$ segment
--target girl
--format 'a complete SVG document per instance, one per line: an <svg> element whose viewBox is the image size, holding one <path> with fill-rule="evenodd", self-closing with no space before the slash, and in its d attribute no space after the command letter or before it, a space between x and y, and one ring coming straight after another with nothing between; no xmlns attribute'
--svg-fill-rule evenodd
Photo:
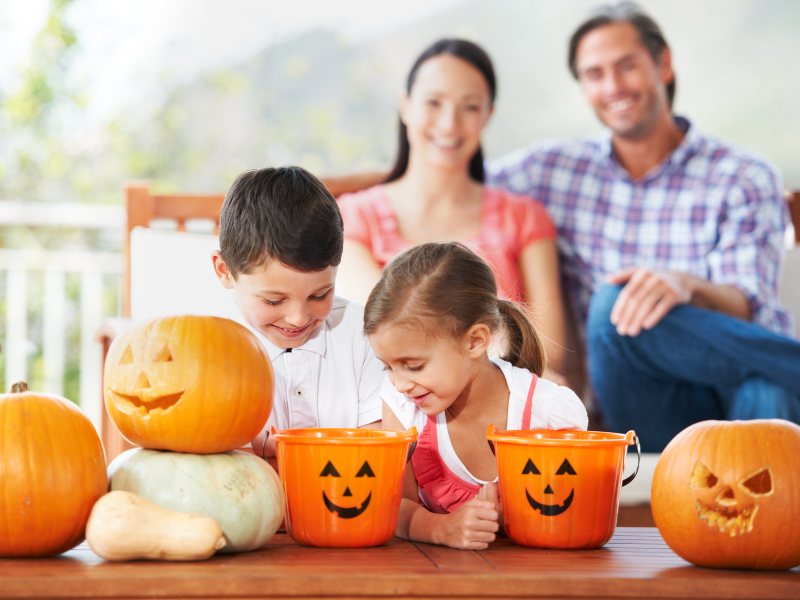
<svg viewBox="0 0 800 600"><path fill-rule="evenodd" d="M423 243L405 251L387 266L369 297L364 314L365 331L377 357L383 362L388 375L381 388L383 428L402 430L414 425L421 433L406 476L397 535L403 538L467 549L483 549L494 539L499 526L499 504L496 463L484 436L490 423L502 429L586 429L589 420L583 404L572 391L539 377L544 371L545 354L541 339L526 312L515 302L498 298L495 277L488 264L459 243ZM490 359L487 353L493 334L502 332L508 340L508 351L503 359Z"/></svg>
<svg viewBox="0 0 800 600"><path fill-rule="evenodd" d="M364 303L385 264L400 252L417 243L440 240L459 240L485 258L496 273L501 298L527 302L540 316L553 375L563 372L564 320L559 280L555 229L543 206L535 200L485 186L481 135L493 111L496 89L495 74L489 56L477 45L460 39L444 39L433 44L417 59L409 74L405 92L400 99L399 145L395 165L383 184L339 198L345 233L344 253L338 275L340 288L348 298Z"/></svg>

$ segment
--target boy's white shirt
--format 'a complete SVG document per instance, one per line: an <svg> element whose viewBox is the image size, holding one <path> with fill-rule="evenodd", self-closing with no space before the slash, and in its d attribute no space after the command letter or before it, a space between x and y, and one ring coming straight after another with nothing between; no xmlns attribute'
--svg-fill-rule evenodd
<svg viewBox="0 0 800 600"><path fill-rule="evenodd" d="M532 400L530 429L575 429L586 430L588 426L588 417L585 407L577 395L567 387L561 386L540 377L537 382ZM522 416L533 376L530 371L516 367L503 359L491 358L492 362L500 368L510 391L506 430L522 430ZM414 425L420 434L428 419L427 415L415 405L407 395L398 393L386 375L381 386L381 397L406 429ZM462 480L479 485L487 483L473 476L463 464L457 455L451 441L444 412L436 416L438 449L440 455L449 469Z"/></svg>
<svg viewBox="0 0 800 600"><path fill-rule="evenodd" d="M355 428L380 420L382 409L380 389L384 374L382 363L376 358L363 331L363 306L337 296L330 314L309 337L303 345L289 352L277 346L245 320L234 302L230 318L242 324L255 334L269 354L275 375L273 408L265 429L273 426L277 429L329 427L334 428Z"/></svg>

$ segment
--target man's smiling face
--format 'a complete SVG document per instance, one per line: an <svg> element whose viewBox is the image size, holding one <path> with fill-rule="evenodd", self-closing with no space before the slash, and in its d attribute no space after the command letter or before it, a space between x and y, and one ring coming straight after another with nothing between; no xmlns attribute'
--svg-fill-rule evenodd
<svg viewBox="0 0 800 600"><path fill-rule="evenodd" d="M657 64L642 42L639 33L631 23L619 22L598 27L586 34L577 46L576 63L578 78L589 101L601 121L619 137L633 139L645 137L650 133L662 112L670 110L665 86L674 79L669 50L664 48Z"/></svg>

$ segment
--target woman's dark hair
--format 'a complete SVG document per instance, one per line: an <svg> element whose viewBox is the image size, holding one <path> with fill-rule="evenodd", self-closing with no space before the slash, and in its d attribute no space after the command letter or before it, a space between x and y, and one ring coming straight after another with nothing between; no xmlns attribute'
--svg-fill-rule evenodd
<svg viewBox="0 0 800 600"><path fill-rule="evenodd" d="M495 274L484 260L461 244L453 242L432 242L417 245L400 254L388 264L369 296L364 313L364 329L367 334L373 333L384 325L418 327L452 338L460 338L475 324L486 324L493 333L504 327L508 343L507 353L502 359L542 376L546 361L545 349L535 326L526 312L515 302L498 298Z"/></svg>
<svg viewBox="0 0 800 600"><path fill-rule="evenodd" d="M469 41L458 39L441 39L433 44L418 57L409 74L406 87L406 93L410 94L419 69L423 63L429 59L442 54L448 54L464 60L481 72L485 79L490 92L490 98L493 105L496 95L496 80L494 70L490 59L487 53L477 45ZM398 148L396 161L385 183L399 179L407 170L410 150L406 127L400 118L398 132ZM469 173L472 179L481 183L485 181L482 150L480 146L469 163Z"/></svg>
<svg viewBox="0 0 800 600"><path fill-rule="evenodd" d="M669 47L659 26L643 9L633 2L625 1L614 5L603 5L593 10L574 32L569 42L568 59L568 65L574 77L578 80L578 75L576 63L577 57L577 48L580 42L586 34L599 27L620 22L627 22L634 26L637 31L644 46L649 52L656 64L660 63L662 50ZM673 74L673 79L666 87L669 105L672 109L676 88L676 82Z"/></svg>

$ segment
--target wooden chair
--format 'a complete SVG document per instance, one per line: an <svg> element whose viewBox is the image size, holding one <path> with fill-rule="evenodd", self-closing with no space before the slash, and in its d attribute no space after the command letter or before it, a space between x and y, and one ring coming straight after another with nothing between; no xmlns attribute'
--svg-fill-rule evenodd
<svg viewBox="0 0 800 600"><path fill-rule="evenodd" d="M800 245L800 191L796 190L794 191L786 191L786 197L794 229L794 237L795 245Z"/></svg>
<svg viewBox="0 0 800 600"><path fill-rule="evenodd" d="M136 182L125 185L125 202L127 218L123 248L124 258L124 269L122 291L122 305L123 319L111 319L105 323L96 336L103 346L103 363L110 345L116 335L130 323L131 311L131 232L136 226L148 228L154 219L164 219L176 221L176 231L186 231L186 221L196 219L214 221L214 233L218 232L220 210L224 199L224 194L211 194L207 195L187 194L155 195L150 192L149 184L145 182ZM102 439L109 462L121 453L133 446L121 436L104 408L102 415Z"/></svg>

